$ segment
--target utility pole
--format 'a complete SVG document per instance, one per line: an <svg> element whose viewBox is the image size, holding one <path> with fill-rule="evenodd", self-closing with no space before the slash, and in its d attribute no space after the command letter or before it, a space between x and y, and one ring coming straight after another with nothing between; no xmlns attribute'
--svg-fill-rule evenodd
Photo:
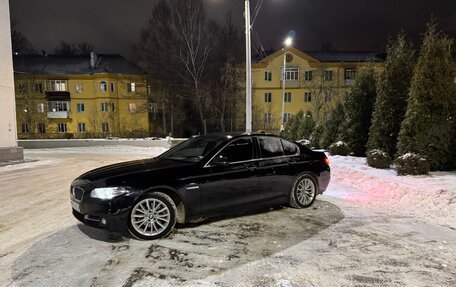
<svg viewBox="0 0 456 287"><path fill-rule="evenodd" d="M245 18L246 50L246 132L251 134L252 130L252 81L251 60L251 27L250 8L250 4L249 0L245 0Z"/></svg>

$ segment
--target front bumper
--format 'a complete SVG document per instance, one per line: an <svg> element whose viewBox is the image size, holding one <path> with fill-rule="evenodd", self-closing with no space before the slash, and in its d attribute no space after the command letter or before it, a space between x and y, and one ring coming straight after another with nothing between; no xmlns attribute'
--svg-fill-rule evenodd
<svg viewBox="0 0 456 287"><path fill-rule="evenodd" d="M94 187L90 183L79 181L74 181L70 189L77 187L84 190L82 197L79 197L79 200L75 197L73 192L71 192L71 198L72 212L76 219L87 225L95 227L102 228L115 232L124 233L127 229L128 218L130 210L136 200L138 193L136 192L132 192L128 194L119 196L109 200L103 200L90 197L90 193Z"/></svg>

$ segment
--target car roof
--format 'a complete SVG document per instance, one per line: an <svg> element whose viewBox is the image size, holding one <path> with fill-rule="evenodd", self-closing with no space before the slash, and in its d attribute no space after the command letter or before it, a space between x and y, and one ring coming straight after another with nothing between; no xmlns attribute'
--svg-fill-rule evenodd
<svg viewBox="0 0 456 287"><path fill-rule="evenodd" d="M273 134L272 134L261 132L248 133L244 132L245 133L237 132L234 132L230 133L216 133L204 135L199 135L194 137L216 138L225 139L232 139L241 137L246 136L263 136L280 137L280 136Z"/></svg>

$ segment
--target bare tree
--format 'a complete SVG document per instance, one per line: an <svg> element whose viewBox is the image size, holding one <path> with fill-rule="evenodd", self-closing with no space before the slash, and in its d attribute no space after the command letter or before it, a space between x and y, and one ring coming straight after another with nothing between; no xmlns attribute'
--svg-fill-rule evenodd
<svg viewBox="0 0 456 287"><path fill-rule="evenodd" d="M176 0L173 2L175 7L173 28L178 38L178 55L179 59L183 65L183 71L175 70L179 76L193 88L194 96L196 100L196 104L201 122L202 122L204 133L207 133L206 124L207 114L210 102L207 90L202 89L201 85L204 77L211 46L210 45L209 37L212 31L208 26L202 0L190 0L186 1Z"/></svg>
<svg viewBox="0 0 456 287"><path fill-rule="evenodd" d="M305 79L302 82L306 88L310 91L310 95L311 99L310 103L312 108L311 109L312 116L315 120L318 123L322 121L324 116L324 112L327 112L331 107L331 102L337 98L337 90L333 84L334 80L333 78L332 71L328 70L324 67L320 67L313 70L311 76L301 77L301 79Z"/></svg>
<svg viewBox="0 0 456 287"><path fill-rule="evenodd" d="M182 97L178 91L182 88L181 79L176 72L176 67L180 65L180 61L178 58L177 38L175 34L174 21L172 12L167 0L159 0L153 10L151 16L146 26L142 31L139 43L133 47L136 62L147 71L150 77L149 84L153 90L159 91L152 100L160 107L162 115L162 130L165 135L169 131L174 135L175 118L175 114L180 112L182 104ZM169 121L169 130L167 124Z"/></svg>
<svg viewBox="0 0 456 287"><path fill-rule="evenodd" d="M17 30L17 26L18 26L17 22L13 21L11 25L11 31L12 49L14 53L23 54L32 54L36 53L31 43L22 33Z"/></svg>
<svg viewBox="0 0 456 287"><path fill-rule="evenodd" d="M47 116L46 113L47 108L44 103L46 103L43 91L43 82L33 77L27 77L16 77L15 82L17 83L16 92L16 99L18 123L25 125L24 128L24 132L29 134L34 138L39 131L38 124L45 124Z"/></svg>
<svg viewBox="0 0 456 287"><path fill-rule="evenodd" d="M90 52L94 51L95 46L86 42L78 43L71 43L61 40L54 50L55 55L56 54L63 55L86 55L90 54Z"/></svg>

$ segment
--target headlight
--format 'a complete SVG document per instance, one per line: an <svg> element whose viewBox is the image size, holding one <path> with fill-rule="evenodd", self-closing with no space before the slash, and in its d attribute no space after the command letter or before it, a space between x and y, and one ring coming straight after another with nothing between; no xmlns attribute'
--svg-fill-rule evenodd
<svg viewBox="0 0 456 287"><path fill-rule="evenodd" d="M120 195L129 193L131 188L127 187L105 187L103 188L96 188L91 191L90 195L92 198L107 199L111 199L115 197Z"/></svg>

